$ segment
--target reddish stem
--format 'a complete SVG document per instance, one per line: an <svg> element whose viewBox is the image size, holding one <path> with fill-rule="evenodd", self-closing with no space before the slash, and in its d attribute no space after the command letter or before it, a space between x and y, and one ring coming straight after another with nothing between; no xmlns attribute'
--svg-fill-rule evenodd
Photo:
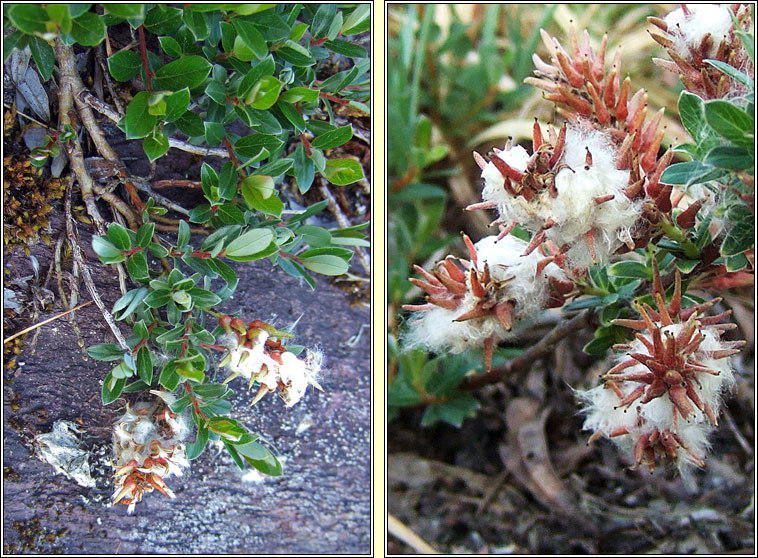
<svg viewBox="0 0 758 558"><path fill-rule="evenodd" d="M320 96L337 103L345 106L349 105L350 101L335 96L328 93L322 92L320 92Z"/></svg>
<svg viewBox="0 0 758 558"><path fill-rule="evenodd" d="M302 263L302 260L299 258L290 254L284 252L280 250L279 253L280 256L286 258L291 259L297 262L298 263Z"/></svg>
<svg viewBox="0 0 758 558"><path fill-rule="evenodd" d="M303 132L302 131L299 135L304 148L305 152L308 157L312 157L311 145L309 141Z"/></svg>
<svg viewBox="0 0 758 558"><path fill-rule="evenodd" d="M144 30L143 25L140 25L138 29L139 40L140 44L140 52L142 60L145 70L146 80L146 84L148 92L152 92L152 88L151 79L153 76L148 61L146 47L146 43L144 35Z"/></svg>
<svg viewBox="0 0 758 558"><path fill-rule="evenodd" d="M148 337L148 338L140 340L140 342L136 345L134 349L132 349L132 354L137 354L140 349L145 345L149 338L149 335ZM148 334L150 334L154 328L157 324L157 320L149 326L148 327Z"/></svg>
<svg viewBox="0 0 758 558"><path fill-rule="evenodd" d="M203 418L203 419L207 425L209 421L205 414L201 411L199 403L192 390L191 384L188 381L184 381L184 386L187 392L190 396L193 406L195 410L196 414Z"/></svg>

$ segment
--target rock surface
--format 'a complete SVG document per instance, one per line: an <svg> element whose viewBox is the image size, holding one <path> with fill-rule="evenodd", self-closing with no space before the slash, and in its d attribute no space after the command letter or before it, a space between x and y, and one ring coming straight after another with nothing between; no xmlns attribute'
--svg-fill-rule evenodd
<svg viewBox="0 0 758 558"><path fill-rule="evenodd" d="M41 327L36 355L24 354L22 372L4 382L4 553L285 553L370 553L371 439L370 338L366 330L356 343L347 344L371 318L367 308L352 307L346 294L320 277L315 291L265 261L234 265L241 280L233 298L221 306L227 313L241 310L244 320L259 318L284 327L302 315L296 330L298 344L321 347L325 355L325 371L319 381L326 393L309 389L302 401L288 410L280 399L270 394L252 408L247 403L252 398L241 379L231 382L233 415L274 444L284 464L284 475L277 478L261 478L249 470L240 471L225 451L219 454L210 446L183 477L167 479L177 498L172 501L157 492L147 494L130 517L125 506L108 506L113 489L108 479L112 423L124 409L124 398L104 408L100 398L101 381L109 369L109 363L84 360L75 333L65 318ZM55 420L71 420L82 426L82 444L91 452L90 465L99 486L85 489L35 456L33 436L50 431ZM90 247L91 237L82 229L82 241L102 296L110 306L120 297L115 269L99 265ZM86 346L113 340L95 304L76 312ZM27 274L25 259L6 260L13 276ZM46 270L50 249L40 245L32 251ZM42 319L62 311L58 306ZM82 300L90 299L82 285Z"/></svg>

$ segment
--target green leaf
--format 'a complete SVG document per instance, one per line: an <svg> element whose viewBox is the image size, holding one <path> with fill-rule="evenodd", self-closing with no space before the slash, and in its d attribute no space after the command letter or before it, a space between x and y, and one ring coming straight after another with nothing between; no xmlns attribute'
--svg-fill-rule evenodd
<svg viewBox="0 0 758 558"><path fill-rule="evenodd" d="M135 291L130 291L135 293L128 303L124 303L128 305L124 311L116 320L122 320L132 314L143 301L147 297L148 291L145 287L141 287ZM127 296L123 297L118 301L116 305L118 305L120 301ZM114 305L114 313L116 312L116 308Z"/></svg>
<svg viewBox="0 0 758 558"><path fill-rule="evenodd" d="M156 35L168 35L178 28L182 21L182 9L159 5L148 12L144 20L144 26L147 30ZM160 40L167 37L159 37Z"/></svg>
<svg viewBox="0 0 758 558"><path fill-rule="evenodd" d="M319 97L319 91L305 87L293 87L283 92L280 96L280 100L288 103L307 102L315 102Z"/></svg>
<svg viewBox="0 0 758 558"><path fill-rule="evenodd" d="M236 194L238 183L238 175L233 163L227 161L222 168L219 175L219 198L226 200L233 200Z"/></svg>
<svg viewBox="0 0 758 558"><path fill-rule="evenodd" d="M230 390L226 385L220 384L204 384L202 385L194 386L193 391L195 396L207 401L218 398L227 394Z"/></svg>
<svg viewBox="0 0 758 558"><path fill-rule="evenodd" d="M174 371L177 375L190 380L198 382L202 382L205 377L204 370L197 366L191 361L179 363Z"/></svg>
<svg viewBox="0 0 758 558"><path fill-rule="evenodd" d="M51 20L57 23L63 33L70 34L71 28L71 16L67 5L61 4L48 4L45 8Z"/></svg>
<svg viewBox="0 0 758 558"><path fill-rule="evenodd" d="M257 228L248 231L230 243L226 248L225 253L227 257L235 256L237 257L254 255L262 251L269 246L272 241L274 236L272 231L268 228Z"/></svg>
<svg viewBox="0 0 758 558"><path fill-rule="evenodd" d="M303 194L307 192L312 184L315 176L315 165L311 158L307 156L307 155L301 142L297 147L294 154L294 174L300 193Z"/></svg>
<svg viewBox="0 0 758 558"><path fill-rule="evenodd" d="M250 179L262 178L271 180L271 177L264 177L260 175L249 176L243 184L241 190L246 202L253 208L266 214L280 217L283 210L283 204L279 198L275 195L268 195L268 197L264 197L264 193L261 189L250 186Z"/></svg>
<svg viewBox="0 0 758 558"><path fill-rule="evenodd" d="M363 47L357 44L342 40L337 39L326 41L322 44L325 48L349 58L366 58L368 54L367 50Z"/></svg>
<svg viewBox="0 0 758 558"><path fill-rule="evenodd" d="M192 209L189 216L189 221L195 223L205 223L213 217L210 205L206 204L201 204Z"/></svg>
<svg viewBox="0 0 758 558"><path fill-rule="evenodd" d="M262 76L253 86L245 98L244 102L249 105L254 109L263 110L269 109L275 104L284 85L280 80L273 76Z"/></svg>
<svg viewBox="0 0 758 558"><path fill-rule="evenodd" d="M49 19L47 12L37 4L31 3L25 4L15 4L10 6L7 12L8 17L13 25L21 32L32 35L36 33L42 34L46 32L46 23Z"/></svg>
<svg viewBox="0 0 758 558"><path fill-rule="evenodd" d="M588 354L595 355L599 355L604 353L616 343L615 337L612 335L602 335L604 336L597 337L588 343L583 347L583 351Z"/></svg>
<svg viewBox="0 0 758 558"><path fill-rule="evenodd" d="M142 346L138 352L137 359L137 372L141 380L148 385L152 384L153 372L153 363L150 351L146 346Z"/></svg>
<svg viewBox="0 0 758 558"><path fill-rule="evenodd" d="M129 235L124 227L117 223L111 223L107 230L107 238L118 250L123 251L131 249L131 240Z"/></svg>
<svg viewBox="0 0 758 558"><path fill-rule="evenodd" d="M147 261L144 252L140 251L133 254L127 259L127 270L132 278L136 281L144 280L149 278L149 273Z"/></svg>
<svg viewBox="0 0 758 558"><path fill-rule="evenodd" d="M700 183L707 176L712 173L713 168L703 164L698 161L687 161L689 162L676 163L667 167L660 178L660 182L668 184L687 184Z"/></svg>
<svg viewBox="0 0 758 558"><path fill-rule="evenodd" d="M621 261L611 265L609 269L610 274L616 277L633 278L641 278L651 280L653 275L643 263L635 261Z"/></svg>
<svg viewBox="0 0 758 558"><path fill-rule="evenodd" d="M144 4L103 4L103 6L107 12L117 17L126 19L133 18L141 18L144 14Z"/></svg>
<svg viewBox="0 0 758 558"><path fill-rule="evenodd" d="M271 476L281 476L283 471L281 464L271 452L259 443L255 442L251 442L243 445L235 445L234 448L245 460L250 465L262 473Z"/></svg>
<svg viewBox="0 0 758 558"><path fill-rule="evenodd" d="M37 37L30 37L29 41L29 45L33 58L42 77L45 82L49 80L52 75L55 61L55 56L52 47L45 41Z"/></svg>
<svg viewBox="0 0 758 558"><path fill-rule="evenodd" d="M363 170L358 161L351 159L331 159L326 162L326 167L323 173L324 177L330 182L336 185L348 185L364 178Z"/></svg>
<svg viewBox="0 0 758 558"><path fill-rule="evenodd" d="M103 405L107 405L119 398L126 384L126 378L114 379L112 372L109 372L104 379L101 394Z"/></svg>
<svg viewBox="0 0 758 558"><path fill-rule="evenodd" d="M272 75L275 70L275 63L272 56L270 55L255 65L253 67L240 82L237 89L237 96L240 98L245 98L256 83L265 75Z"/></svg>
<svg viewBox="0 0 758 558"><path fill-rule="evenodd" d="M708 134L707 127L705 122L704 101L696 95L687 91L683 91L680 95L678 102L678 108L682 124L696 143L700 143L704 136Z"/></svg>
<svg viewBox="0 0 758 558"><path fill-rule="evenodd" d="M284 158L265 164L253 172L254 175L267 175L273 177L279 176L287 172L293 166L293 160L290 158Z"/></svg>
<svg viewBox="0 0 758 558"><path fill-rule="evenodd" d="M206 17L200 12L185 9L183 15L183 20L185 24L191 31L197 41L202 41L208 38L210 31Z"/></svg>
<svg viewBox="0 0 758 558"><path fill-rule="evenodd" d="M218 434L223 438L232 441L240 440L247 432L244 428L240 426L236 420L224 417L214 417L209 420L208 425L209 430Z"/></svg>
<svg viewBox="0 0 758 558"><path fill-rule="evenodd" d="M195 137L204 136L205 132L205 127L202 119L194 113L188 110L179 118L175 122L180 131L191 137Z"/></svg>
<svg viewBox="0 0 758 558"><path fill-rule="evenodd" d="M176 360L169 360L163 367L159 378L159 382L166 390L173 391L177 386L182 378L176 373L177 364Z"/></svg>
<svg viewBox="0 0 758 558"><path fill-rule="evenodd" d="M268 53L268 48L262 35L253 24L241 19L236 18L232 20L232 24L240 37L251 51L256 58L261 59L265 57Z"/></svg>
<svg viewBox="0 0 758 558"><path fill-rule="evenodd" d="M78 44L85 46L95 46L104 40L106 32L106 28L101 18L93 12L86 12L72 21L71 34Z"/></svg>
<svg viewBox="0 0 758 558"><path fill-rule="evenodd" d="M311 256L322 255L328 255L337 256L347 261L353 256L353 252L351 250L337 246L329 246L312 248L303 252L298 255L301 258L310 258Z"/></svg>
<svg viewBox="0 0 758 558"><path fill-rule="evenodd" d="M335 276L345 274L349 268L349 263L340 257L326 254L328 255L320 255L312 256L306 259L302 259L301 264L308 270L325 275Z"/></svg>
<svg viewBox="0 0 758 558"><path fill-rule="evenodd" d="M306 67L312 65L316 62L307 48L291 40L287 40L284 46L277 50L277 55L294 66L301 67Z"/></svg>
<svg viewBox="0 0 758 558"><path fill-rule="evenodd" d="M272 177L263 175L254 175L246 177L243 181L241 189L244 197L247 200L249 194L253 191L257 191L264 200L274 194L275 190L274 182Z"/></svg>
<svg viewBox="0 0 758 558"><path fill-rule="evenodd" d="M710 150L704 159L704 163L719 168L735 171L753 169L755 165L754 153L743 148L732 146L718 146Z"/></svg>
<svg viewBox="0 0 758 558"><path fill-rule="evenodd" d="M177 251L183 251L185 247L189 242L191 233L190 228L186 221L180 220L178 228L177 243L176 247Z"/></svg>
<svg viewBox="0 0 758 558"><path fill-rule="evenodd" d="M213 80L209 81L206 87L206 94L218 104L223 105L227 102L226 91L223 83L221 83L218 81Z"/></svg>
<svg viewBox="0 0 758 558"><path fill-rule="evenodd" d="M148 108L148 102L149 94L144 91L137 93L128 106L126 110L125 123L125 131L127 139L137 139L146 137L153 129L157 122L157 117L149 113Z"/></svg>
<svg viewBox="0 0 758 558"><path fill-rule="evenodd" d="M479 403L473 395L469 393L457 394L452 400L441 404L433 404L427 407L422 415L421 426L428 426L438 421L447 422L447 423L460 428L465 418L474 416L479 407Z"/></svg>
<svg viewBox="0 0 758 558"><path fill-rule="evenodd" d="M712 100L705 103L705 114L706 120L711 127L720 135L739 146L749 149L754 145L754 118L742 109L728 101L718 100Z"/></svg>
<svg viewBox="0 0 758 558"><path fill-rule="evenodd" d="M135 335L142 339L148 339L150 334L149 333L148 328L144 320L140 320L134 323L133 330Z"/></svg>
<svg viewBox="0 0 758 558"><path fill-rule="evenodd" d="M140 55L132 51L121 51L112 55L108 60L108 66L111 76L118 81L127 81L133 78L139 72L143 65Z"/></svg>
<svg viewBox="0 0 758 558"><path fill-rule="evenodd" d="M370 12L371 6L368 4L358 4L352 12L345 19L340 31L342 35L350 35L364 29L364 25L370 17Z"/></svg>
<svg viewBox="0 0 758 558"><path fill-rule="evenodd" d="M237 224L242 225L246 224L244 213L235 205L227 203L218 206L216 215L224 224L229 225Z"/></svg>
<svg viewBox="0 0 758 558"><path fill-rule="evenodd" d="M700 260L677 259L675 263L677 268L683 273L687 274L691 272L700 262Z"/></svg>
<svg viewBox="0 0 758 558"><path fill-rule="evenodd" d="M218 187L219 183L219 178L215 170L211 166L204 162L201 167L201 181L204 191L207 187L207 189Z"/></svg>
<svg viewBox="0 0 758 558"><path fill-rule="evenodd" d="M151 241L154 232L155 224L153 223L145 223L139 227L136 237L136 241L137 245L143 248L147 248Z"/></svg>
<svg viewBox="0 0 758 558"><path fill-rule="evenodd" d="M93 249L100 259L106 263L116 263L124 260L125 258L121 253L121 251L110 242L103 237L93 236L92 239L92 243Z"/></svg>
<svg viewBox="0 0 758 558"><path fill-rule="evenodd" d="M173 122L177 120L188 110L190 99L190 93L188 88L185 88L165 97L166 105L166 112L163 118L166 122Z"/></svg>
<svg viewBox="0 0 758 558"><path fill-rule="evenodd" d="M209 438L208 430L204 424L199 424L195 441L186 445L186 453L189 460L195 459L201 455L206 445Z"/></svg>
<svg viewBox="0 0 758 558"><path fill-rule="evenodd" d="M735 272L744 269L750 265L748 258L746 257L744 253L742 253L735 256L728 257L726 263L726 268L728 272Z"/></svg>
<svg viewBox="0 0 758 558"><path fill-rule="evenodd" d="M173 61L158 69L155 73L155 81L157 86L161 88L173 91L177 91L186 87L192 89L201 85L210 73L212 66L204 57L192 55Z"/></svg>
<svg viewBox="0 0 758 558"><path fill-rule="evenodd" d="M321 4L318 8L313 18L311 26L311 31L312 37L317 39L326 36L333 20L336 16L338 7L334 4Z"/></svg>
<svg viewBox="0 0 758 558"><path fill-rule="evenodd" d="M195 306L205 308L213 307L221 302L221 299L213 292L197 287L188 289L188 294L191 296Z"/></svg>
<svg viewBox="0 0 758 558"><path fill-rule="evenodd" d="M151 162L155 161L166 153L169 148L169 142L168 138L164 132L156 130L154 133L146 137L143 141L143 150Z"/></svg>
<svg viewBox="0 0 758 558"><path fill-rule="evenodd" d="M721 254L724 256L735 256L744 252L754 246L754 226L753 215L750 209L742 204L731 207L727 212L727 217L731 224L726 236L721 246Z"/></svg>
<svg viewBox="0 0 758 558"><path fill-rule="evenodd" d="M226 133L224 127L221 123L213 122L204 122L204 134L208 145L215 147L221 144Z"/></svg>
<svg viewBox="0 0 758 558"><path fill-rule="evenodd" d="M144 301L149 307L154 308L159 308L167 304L171 300L172 296L171 291L167 290L157 290L150 293L145 297Z"/></svg>
<svg viewBox="0 0 758 558"><path fill-rule="evenodd" d="M266 149L271 153L275 152L283 143L280 139L275 136L266 134L256 133L256 134L245 136L236 141L233 148L241 155L245 157L253 157L259 154L262 148Z"/></svg>
<svg viewBox="0 0 758 558"><path fill-rule="evenodd" d="M78 18L83 14L89 11L92 5L93 4L82 3L84 4L68 4L68 10L72 19Z"/></svg>
<svg viewBox="0 0 758 558"><path fill-rule="evenodd" d="M730 65L722 61L711 59L704 59L703 61L713 66L737 81L750 88L754 88L754 80L749 77L749 76Z"/></svg>
<svg viewBox="0 0 758 558"><path fill-rule="evenodd" d="M119 345L105 343L107 344L99 344L87 348L87 354L94 359L100 361L115 361L123 359L124 351Z"/></svg>
<svg viewBox="0 0 758 558"><path fill-rule="evenodd" d="M332 236L329 231L321 227L313 225L304 225L297 230L297 232L308 245L314 247L326 246L330 244L332 240Z"/></svg>
<svg viewBox="0 0 758 558"><path fill-rule="evenodd" d="M177 58L181 57L183 52L181 46L177 40L172 37L168 36L159 37L159 42L164 52L168 55Z"/></svg>
<svg viewBox="0 0 758 558"><path fill-rule="evenodd" d="M327 132L316 137L311 143L312 147L320 149L331 149L343 145L352 138L353 134L352 125L348 125Z"/></svg>

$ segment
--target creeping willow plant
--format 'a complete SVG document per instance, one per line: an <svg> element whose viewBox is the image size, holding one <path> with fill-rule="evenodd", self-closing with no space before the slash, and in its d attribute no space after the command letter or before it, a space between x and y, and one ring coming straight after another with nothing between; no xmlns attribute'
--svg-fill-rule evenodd
<svg viewBox="0 0 758 558"><path fill-rule="evenodd" d="M485 156L473 153L483 181L480 201L473 200L467 211L493 211L498 233L475 242L463 234L469 260L448 256L428 270L414 266L421 277L409 280L426 294L424 303L403 305L410 313L404 339L406 349L420 346L438 353L459 353L472 348L483 350L485 370L491 371L496 346L513 337L522 320L549 308L598 310L599 327L585 351L598 355L613 347L617 362L603 377L603 384L579 394L586 416L584 428L593 432L591 440L608 436L630 452L635 464L653 467L658 458L675 464L681 471L692 465L703 467L711 430L717 426L723 396L736 380L730 360L745 341L727 341L722 336L737 325L727 322L730 312L717 307L722 298L699 298L718 284L722 289L752 283L753 264L754 68L750 9L746 6L712 5L680 8L663 19L649 18L656 29L650 36L665 47L672 60L654 60L665 69L680 74L685 88L679 99L680 117L693 142L664 149L663 108L649 116L647 91L634 88L623 69L619 50L610 60L606 56L607 34L596 48L586 30L579 38L572 27L567 48L543 30L539 31L549 59L533 54L534 74L523 81L544 91L544 98L554 103L562 120L553 126L534 121L530 146L515 145L511 139ZM424 395L422 382L407 382L401 372L390 389L390 401L416 403L414 388ZM434 404L454 403L460 377L434 392Z"/></svg>
<svg viewBox="0 0 758 558"><path fill-rule="evenodd" d="M356 143L348 118L368 117L370 59L358 36L370 31L370 6L325 4L158 4L51 5L17 4L4 9L5 24L15 28L5 39L14 61L33 58L43 82L50 80L57 66L61 132L31 154L37 167L66 149L73 174L96 232L91 245L103 264L124 265L133 284L105 315L118 342L92 346L87 351L95 360L116 362L102 383L102 402L109 405L124 394L143 393L143 397L130 399L113 432L116 489L112 500L133 507L153 488L173 498L165 478L181 474L211 441L225 448L240 468L249 465L264 473L279 476L283 469L273 452L232 416L232 387L252 388L251 405L269 393L278 393L287 408L299 402L309 385L318 388L321 352L291 344L292 334L264 321L268 316L234 317L214 309L232 296L239 280L229 263L266 259L315 288L310 272L336 276L347 272L354 250L369 246L361 232L369 223L331 230L305 221L327 208L328 199L300 209L288 205L275 184L288 180L302 197L314 184L343 186L364 180L364 168L353 156L339 156ZM204 201L189 211L152 190L153 177L134 177L108 143L92 110L113 121L129 140L141 140L146 157L157 165L171 147L199 155L229 159L224 165L203 163L199 173ZM87 91L77 69L74 46L78 55L94 46L111 98ZM110 189L94 182L83 156L77 127L82 123L107 166ZM107 226L99 213L95 193L124 219ZM117 49L112 45L125 31L134 43ZM124 338L117 326L119 321L130 324L131 334ZM74 251L81 269L86 267L78 243ZM128 194L121 200L114 189L122 185ZM67 200L67 222L71 226L70 191ZM167 208L186 218L168 219ZM70 243L78 242L75 230L69 234Z"/></svg>

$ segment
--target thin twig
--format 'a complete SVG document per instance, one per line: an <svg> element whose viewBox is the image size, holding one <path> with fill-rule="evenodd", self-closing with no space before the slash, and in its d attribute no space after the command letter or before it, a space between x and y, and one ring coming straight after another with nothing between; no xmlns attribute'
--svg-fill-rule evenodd
<svg viewBox="0 0 758 558"><path fill-rule="evenodd" d="M72 47L63 45L58 39L56 43L56 52L61 74L61 88L68 85L77 107L81 120L88 132L98 152L108 161L114 164L118 174L127 190L134 206L141 213L144 205L130 182L126 177L126 168L120 157L105 139L105 135L96 120L89 104L83 101L80 93L86 89L76 69L76 65Z"/></svg>
<svg viewBox="0 0 758 558"><path fill-rule="evenodd" d="M4 339L4 344L22 335L38 328L48 323L58 319L62 317L86 306L92 303L94 300L89 300L73 308L55 316L38 323L12 335Z"/></svg>
<svg viewBox="0 0 758 558"><path fill-rule="evenodd" d="M154 191L154 189L146 182L138 179L132 178L132 182L137 189L148 194L155 199L155 202L167 208L182 214L189 216L190 212L186 209L160 194Z"/></svg>
<svg viewBox="0 0 758 558"><path fill-rule="evenodd" d="M396 537L409 546L419 554L440 554L440 552L433 548L414 532L392 514L387 515L388 533Z"/></svg>
<svg viewBox="0 0 758 558"><path fill-rule="evenodd" d="M731 430L739 444L748 456L751 457L753 456L753 449L744 437L738 428L733 418L727 409L725 408L723 412L725 418L730 430Z"/></svg>
<svg viewBox="0 0 758 558"><path fill-rule="evenodd" d="M319 190L328 202L328 207L335 217L340 227L345 228L352 226L350 222L342 212L338 204L326 185L321 183ZM354 247L360 263L367 275L371 275L370 265L361 246Z"/></svg>
<svg viewBox="0 0 758 558"><path fill-rule="evenodd" d="M536 360L553 349L558 341L586 327L592 314L589 310L585 310L568 321L560 323L537 343L528 349L520 356L513 359L504 365L494 369L487 373L466 378L459 384L459 389L463 391L472 391L486 385L498 382L506 376L510 376L518 371L527 371Z"/></svg>
<svg viewBox="0 0 758 558"><path fill-rule="evenodd" d="M101 235L105 234L105 228L104 221L97 207L93 191L93 181L86 169L79 139L75 135L67 144L69 161L73 172L72 176L76 176L87 211L93 221L97 233ZM61 133L67 125L75 127L76 123L71 117L75 114L73 106L72 90L73 86L70 80L64 78L63 67L71 72L70 63L62 52L66 48L59 39L56 39L56 54L59 61L67 59L67 63L60 63L62 76L59 88L59 123ZM75 72L75 65L72 70Z"/></svg>
<svg viewBox="0 0 758 558"><path fill-rule="evenodd" d="M96 59L103 71L103 75L110 94L119 114L123 117L124 113L124 110L114 88L103 52L102 42L96 49Z"/></svg>
<svg viewBox="0 0 758 558"><path fill-rule="evenodd" d="M72 248L73 258L78 264L83 274L85 283L93 299L100 310L105 320L122 349L129 350L129 348L124 337L118 328L112 315L105 306L96 288L90 272L89 267L84 260L79 240L77 236L78 232L75 226L71 212L71 191L73 188L74 177L73 174L66 190L64 205L67 236Z"/></svg>
<svg viewBox="0 0 758 558"><path fill-rule="evenodd" d="M176 148L189 153L207 156L214 156L224 158L229 158L229 155L225 149L219 148L206 147L196 146L175 138L169 138L169 146ZM79 99L83 102L87 104L93 109L102 114L115 123L119 122L121 118L116 111L93 95L85 89L79 92Z"/></svg>
<svg viewBox="0 0 758 558"><path fill-rule="evenodd" d="M23 117L53 132L56 132L55 128L53 128L46 124L38 120L15 109L15 114ZM2 103L4 107L10 110L14 110L12 106L11 106L6 103Z"/></svg>

